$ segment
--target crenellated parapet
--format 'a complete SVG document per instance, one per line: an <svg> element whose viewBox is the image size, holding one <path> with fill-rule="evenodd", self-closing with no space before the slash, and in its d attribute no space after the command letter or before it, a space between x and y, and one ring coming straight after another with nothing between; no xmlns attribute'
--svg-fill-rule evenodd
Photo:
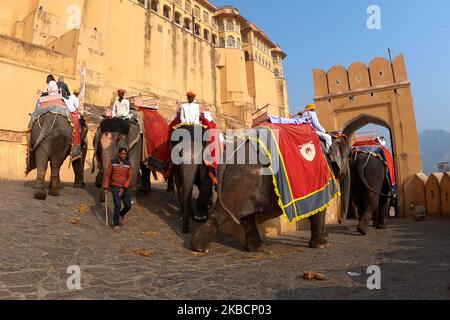
<svg viewBox="0 0 450 320"><path fill-rule="evenodd" d="M372 60L368 66L362 62L356 62L350 65L347 69L339 64L332 67L326 72L320 69L313 70L313 75L315 90L315 99L320 100L345 96L351 94L365 93L367 91L380 89L383 90L393 87L406 86L410 85L407 75L405 61L403 55L399 55L393 59L392 63L387 59L379 57Z"/></svg>

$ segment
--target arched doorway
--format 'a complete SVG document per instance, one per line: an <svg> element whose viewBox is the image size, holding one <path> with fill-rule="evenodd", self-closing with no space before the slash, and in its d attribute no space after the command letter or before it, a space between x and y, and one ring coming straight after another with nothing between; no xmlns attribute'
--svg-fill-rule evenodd
<svg viewBox="0 0 450 320"><path fill-rule="evenodd" d="M422 172L418 135L411 91L403 55L395 57L392 63L384 58L377 58L371 61L368 67L362 62L354 63L347 69L341 66L335 66L326 72L322 70L313 70L315 90L315 102L318 108L318 114L323 126L330 131L342 130L348 136L352 136L356 131L370 123L384 127L388 129L391 137L398 185L399 215L405 216L404 198L404 184L416 174Z"/></svg>

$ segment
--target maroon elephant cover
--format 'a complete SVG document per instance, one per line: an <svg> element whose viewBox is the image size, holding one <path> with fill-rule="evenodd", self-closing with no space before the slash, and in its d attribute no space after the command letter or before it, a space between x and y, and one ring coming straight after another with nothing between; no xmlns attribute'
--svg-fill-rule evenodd
<svg viewBox="0 0 450 320"><path fill-rule="evenodd" d="M160 162L166 164L170 161L170 153L169 126L166 120L157 111L140 107L140 111L142 114L143 122L144 144L144 160L151 158Z"/></svg>

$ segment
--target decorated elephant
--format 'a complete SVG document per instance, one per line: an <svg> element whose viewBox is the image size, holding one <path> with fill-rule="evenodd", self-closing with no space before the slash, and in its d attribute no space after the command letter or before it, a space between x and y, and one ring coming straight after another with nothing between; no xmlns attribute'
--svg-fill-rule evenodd
<svg viewBox="0 0 450 320"><path fill-rule="evenodd" d="M97 166L99 171L97 175L95 184L98 188L102 187L105 172L109 164L117 155L119 149L124 148L128 150L128 158L132 164L133 172L132 186L135 193L138 180L142 158L142 144L141 129L137 121L130 121L118 118L106 119L103 121L95 134L93 144L95 152L93 160L93 173ZM104 203L104 193L100 192L100 200Z"/></svg>
<svg viewBox="0 0 450 320"><path fill-rule="evenodd" d="M74 139L73 119L64 106L49 107L48 110L37 110L32 116L30 127L27 160L27 174L37 168L37 175L34 196L36 199L45 200L47 196L47 192L45 186L45 177L49 161L51 168L51 179L49 187L49 194L53 196L59 196L61 187L60 182L60 168L69 155L72 157L72 165L75 176L74 188L81 188L85 186L84 179L84 167L87 150L87 135L88 129L84 119L82 117L78 120L80 131L80 143L76 146L73 145Z"/></svg>
<svg viewBox="0 0 450 320"><path fill-rule="evenodd" d="M174 163L174 175L178 196L182 222L182 230L185 234L189 232L189 221L191 217L198 221L204 221L208 218L211 205L211 199L213 191L213 182L210 176L210 169L203 163L203 156L205 148L208 144L203 138L206 130L201 126L182 126L174 131L172 137L173 144L172 159ZM195 185L199 190L199 196L196 203L196 210L192 209L192 196Z"/></svg>
<svg viewBox="0 0 450 320"><path fill-rule="evenodd" d="M267 171L269 161L262 156L255 155L256 150L248 139L245 143L236 143L245 149L246 159L260 159L254 164L238 164L237 148L233 154L233 161L220 167L218 198L213 213L208 220L195 234L191 242L192 249L201 252L210 252L210 244L214 239L217 232L222 226L232 220L238 224L242 224L245 234L245 249L250 252L264 251L265 245L258 231L257 224L280 216L284 213L279 204L280 200L279 190L274 191L274 176L262 173ZM309 244L310 248L327 248L329 244L325 226L326 206L306 216L310 220L311 228L311 238ZM336 195L337 191L335 184L330 183L316 194L320 197L319 192L328 193L328 198L324 201L328 202L331 197ZM348 144L347 140L336 139L332 150L346 150ZM339 164L345 170L345 159L343 165ZM336 154L334 159L338 158Z"/></svg>
<svg viewBox="0 0 450 320"><path fill-rule="evenodd" d="M132 165L133 171L132 190L135 197L138 190L144 193L149 193L151 189L151 176L152 172L151 168L156 165L147 157L147 161L143 161L143 152L145 148L144 144L146 141L143 134L141 134L142 129L141 125L137 119L139 113L134 113L135 117L130 120L126 120L118 118L106 119L102 122L95 135L93 143L95 152L93 160L93 174L97 166L99 171L96 177L96 187L101 188L104 177L104 173L110 161L116 157L119 149L125 147L128 151L128 158ZM169 182L167 192L174 193L174 186L173 179L169 177ZM100 200L104 202L104 193L100 192ZM138 186L140 177L140 187Z"/></svg>
<svg viewBox="0 0 450 320"><path fill-rule="evenodd" d="M351 198L356 207L359 214L359 224L357 228L359 233L366 235L371 221L374 220L374 224L377 229L386 229L388 226L389 213L390 207L396 203L394 194L387 173L387 169L385 163L379 158L370 153L357 153L350 159L351 179Z"/></svg>

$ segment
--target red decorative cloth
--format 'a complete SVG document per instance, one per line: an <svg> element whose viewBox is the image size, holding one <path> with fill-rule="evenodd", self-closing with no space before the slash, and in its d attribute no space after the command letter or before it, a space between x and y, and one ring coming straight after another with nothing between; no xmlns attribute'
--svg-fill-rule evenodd
<svg viewBox="0 0 450 320"><path fill-rule="evenodd" d="M144 159L145 161L151 158L162 163L167 164L170 160L170 150L169 127L166 120L157 111L145 108L141 108L138 110L142 113L143 119L144 145Z"/></svg>
<svg viewBox="0 0 450 320"><path fill-rule="evenodd" d="M388 168L390 181L395 190L397 185L396 182L396 178L394 161L392 156L388 149L375 140L368 140L364 141L356 142L353 146L353 150L357 152L370 152L381 157L381 159L385 161Z"/></svg>
<svg viewBox="0 0 450 320"><path fill-rule="evenodd" d="M79 146L81 146L81 136L80 131L79 116L78 111L76 111L71 113L72 119L73 128L74 130L72 147L75 148Z"/></svg>
<svg viewBox="0 0 450 320"><path fill-rule="evenodd" d="M339 194L334 176L323 153L318 135L309 124L301 125L285 125L266 123L260 129L268 129L268 137L260 136L258 140L259 146L268 153L271 161L274 178L274 184L276 192L279 197L279 205L290 221L302 220L326 209L330 204L333 198ZM278 168L274 167L278 163Z"/></svg>

